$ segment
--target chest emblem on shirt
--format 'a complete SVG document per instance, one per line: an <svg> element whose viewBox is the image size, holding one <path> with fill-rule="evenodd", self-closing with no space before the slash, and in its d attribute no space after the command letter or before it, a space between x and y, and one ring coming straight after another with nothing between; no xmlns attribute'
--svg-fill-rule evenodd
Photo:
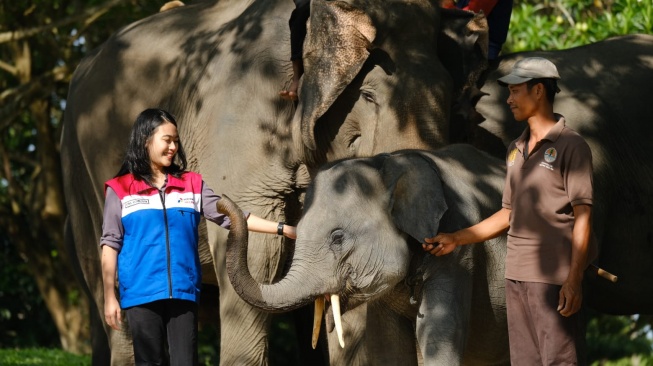
<svg viewBox="0 0 653 366"><path fill-rule="evenodd" d="M149 199L131 199L131 200L124 202L123 205L124 208L129 208L133 206L141 204L148 205L149 203Z"/></svg>
<svg viewBox="0 0 653 366"><path fill-rule="evenodd" d="M555 148L550 148L546 150L544 154L544 160L549 163L551 163L555 161L557 157L557 152Z"/></svg>
<svg viewBox="0 0 653 366"><path fill-rule="evenodd" d="M508 157L508 166L513 166L515 162L516 157L518 152L518 148L514 148L510 153Z"/></svg>
<svg viewBox="0 0 653 366"><path fill-rule="evenodd" d="M186 204L194 204L194 199L192 198L179 198L177 202L179 203Z"/></svg>

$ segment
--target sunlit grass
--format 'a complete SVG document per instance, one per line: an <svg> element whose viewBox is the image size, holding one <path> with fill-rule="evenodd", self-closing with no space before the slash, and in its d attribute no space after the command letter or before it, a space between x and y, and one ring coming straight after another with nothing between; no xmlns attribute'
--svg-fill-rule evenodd
<svg viewBox="0 0 653 366"><path fill-rule="evenodd" d="M7 366L84 366L91 365L91 357L87 355L82 356L69 353L59 349L29 348L27 349L0 349L0 365Z"/></svg>

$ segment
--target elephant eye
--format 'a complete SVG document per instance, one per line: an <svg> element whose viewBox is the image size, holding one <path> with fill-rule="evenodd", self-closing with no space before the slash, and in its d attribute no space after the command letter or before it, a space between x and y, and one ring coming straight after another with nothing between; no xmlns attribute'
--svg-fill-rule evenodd
<svg viewBox="0 0 653 366"><path fill-rule="evenodd" d="M332 232L330 237L330 241L332 245L342 245L345 236L343 230L341 229L337 229Z"/></svg>
<svg viewBox="0 0 653 366"><path fill-rule="evenodd" d="M361 90L361 96L367 101L371 103L376 103L375 95L371 92L366 90Z"/></svg>

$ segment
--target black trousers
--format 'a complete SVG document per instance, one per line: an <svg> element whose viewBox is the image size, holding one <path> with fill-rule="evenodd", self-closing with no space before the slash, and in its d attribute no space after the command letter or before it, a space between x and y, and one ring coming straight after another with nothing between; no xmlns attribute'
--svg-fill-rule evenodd
<svg viewBox="0 0 653 366"><path fill-rule="evenodd" d="M303 45L307 32L307 25L306 23L310 15L310 0L294 0L296 8L292 12L289 22L291 45L291 60L300 60L303 56Z"/></svg>
<svg viewBox="0 0 653 366"><path fill-rule="evenodd" d="M197 317L198 306L195 302L182 300L171 299L157 301L129 308L125 310L130 329L132 334L136 366L147 365L166 365L165 344L167 340L170 366L198 365L197 332L198 334Z"/></svg>

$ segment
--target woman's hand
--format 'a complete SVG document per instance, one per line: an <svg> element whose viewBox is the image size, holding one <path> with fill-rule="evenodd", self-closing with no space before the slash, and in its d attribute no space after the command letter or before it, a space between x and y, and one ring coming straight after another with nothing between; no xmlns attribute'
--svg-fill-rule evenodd
<svg viewBox="0 0 653 366"><path fill-rule="evenodd" d="M288 238L292 239L296 239L296 226L284 225L283 230L283 235Z"/></svg>
<svg viewBox="0 0 653 366"><path fill-rule="evenodd" d="M105 320L108 325L112 328L116 330L120 330L121 325L122 321L121 314L121 309L118 301L115 296L107 296L105 299L104 311L105 315Z"/></svg>

